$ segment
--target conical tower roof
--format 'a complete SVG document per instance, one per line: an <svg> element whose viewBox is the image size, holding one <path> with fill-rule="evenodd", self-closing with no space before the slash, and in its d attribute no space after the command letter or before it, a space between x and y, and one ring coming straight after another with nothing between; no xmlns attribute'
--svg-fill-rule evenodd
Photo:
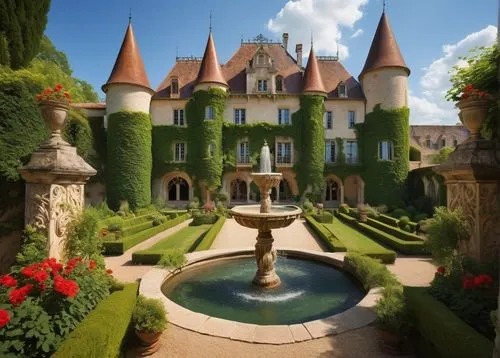
<svg viewBox="0 0 500 358"><path fill-rule="evenodd" d="M387 15L384 10L381 17L375 34L363 70L361 71L360 78L366 73L373 70L384 67L400 67L407 71L408 75L411 73L403 58L396 40L389 23Z"/></svg>
<svg viewBox="0 0 500 358"><path fill-rule="evenodd" d="M150 85L139 50L133 31L131 22L129 22L123 42L108 81L102 86L102 90L106 93L108 85L113 84L133 84L151 89Z"/></svg>
<svg viewBox="0 0 500 358"><path fill-rule="evenodd" d="M322 93L326 95L327 93L324 86L320 73L317 59L314 53L312 45L310 52L307 65L304 73L303 82L303 92L316 92Z"/></svg>
<svg viewBox="0 0 500 358"><path fill-rule="evenodd" d="M196 81L196 84L207 83L218 83L224 86L229 87L222 73L220 64L219 64L213 39L212 33L210 32L202 61L200 67Z"/></svg>

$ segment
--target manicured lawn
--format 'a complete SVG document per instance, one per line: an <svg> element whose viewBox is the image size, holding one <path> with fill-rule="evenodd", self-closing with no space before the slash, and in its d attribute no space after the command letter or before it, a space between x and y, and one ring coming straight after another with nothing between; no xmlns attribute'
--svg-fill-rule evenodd
<svg viewBox="0 0 500 358"><path fill-rule="evenodd" d="M181 249L187 252L199 238L209 230L212 225L208 224L204 225L194 226L189 226L175 233L160 241L151 247L146 250L151 251L161 251L171 249Z"/></svg>
<svg viewBox="0 0 500 358"><path fill-rule="evenodd" d="M354 251L374 257L381 255L383 256L388 255L395 255L394 251L388 249L379 244L361 232L351 227L338 219L334 217L332 224L323 224L329 231L345 245L348 251Z"/></svg>

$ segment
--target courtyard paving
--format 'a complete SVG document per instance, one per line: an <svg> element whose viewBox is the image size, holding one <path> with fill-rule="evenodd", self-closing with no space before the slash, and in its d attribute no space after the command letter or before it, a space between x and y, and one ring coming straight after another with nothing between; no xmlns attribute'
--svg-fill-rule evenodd
<svg viewBox="0 0 500 358"><path fill-rule="evenodd" d="M384 357L389 357L381 352L378 346L375 327L370 326L340 334L321 338L299 343L280 345L264 344L254 344L206 335L181 328L171 324L161 337L162 347L153 357L262 357L266 356L287 357L341 357L345 358ZM150 247L160 240L188 225L189 220L179 225L163 232L133 248L121 256L106 258L106 265L113 269L116 277L124 281L133 281L142 277L153 266L133 266L130 261L132 252ZM434 277L435 268L429 258L398 256L395 264L389 265L389 269L394 273L403 284L414 286L427 286ZM276 247L293 247L314 250L325 251L324 247L309 230L304 220L297 220L287 228L273 231ZM225 249L254 246L257 231L239 226L233 219L228 219L212 245L212 249Z"/></svg>

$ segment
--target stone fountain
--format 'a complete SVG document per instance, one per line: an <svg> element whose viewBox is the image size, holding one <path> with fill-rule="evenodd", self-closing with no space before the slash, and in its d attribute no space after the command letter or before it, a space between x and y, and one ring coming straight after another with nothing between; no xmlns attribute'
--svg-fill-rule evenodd
<svg viewBox="0 0 500 358"><path fill-rule="evenodd" d="M251 205L237 206L231 209L230 213L240 225L258 230L257 242L255 246L255 254L257 265L257 271L253 280L254 284L267 288L271 288L279 286L281 282L279 277L276 273L274 266L277 257L276 250L273 246L274 240L271 231L273 229L283 228L288 226L300 215L302 211L299 207L291 205L285 205L275 206L271 205L270 193L272 188L278 186L282 178L282 173L273 173L271 169L270 152L266 140L261 150L260 165L260 173L252 173L253 180L260 189L260 205Z"/></svg>

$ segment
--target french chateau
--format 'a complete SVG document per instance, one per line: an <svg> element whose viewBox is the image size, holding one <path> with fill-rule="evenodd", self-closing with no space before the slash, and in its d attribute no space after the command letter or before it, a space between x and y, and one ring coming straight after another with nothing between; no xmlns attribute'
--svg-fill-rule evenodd
<svg viewBox="0 0 500 358"><path fill-rule="evenodd" d="M250 173L256 170L261 147L266 140L271 150L273 171L283 173L283 180L271 191L274 202L299 201L309 194L331 207L344 203L388 204L401 199L409 169L409 112L407 106L407 81L410 71L404 60L390 26L387 14L383 11L362 71L357 78L350 74L336 56L316 56L312 45L307 61L303 63L302 44L296 44L292 54L288 33L283 33L282 42L271 42L261 35L250 41L242 41L239 47L224 64L219 63L214 36L210 30L203 58L179 57L157 90L151 89L130 22L109 80L102 86L106 96L105 106L86 107L88 115L104 115L107 134L106 194L109 206L115 208L125 199L134 207L146 204L158 197L174 205L183 205L197 196L203 202L211 201L220 191L227 192L231 204L258 201L258 188L252 181Z"/></svg>

